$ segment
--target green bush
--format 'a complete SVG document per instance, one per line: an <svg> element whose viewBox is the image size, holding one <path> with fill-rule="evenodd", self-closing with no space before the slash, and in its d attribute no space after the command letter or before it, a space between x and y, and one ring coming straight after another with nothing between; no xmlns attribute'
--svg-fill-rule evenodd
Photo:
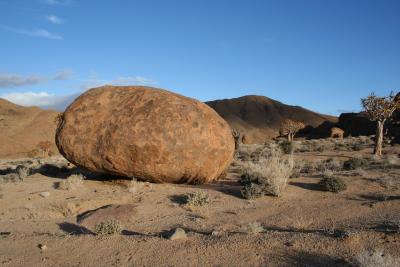
<svg viewBox="0 0 400 267"><path fill-rule="evenodd" d="M113 220L113 219L108 221L99 223L95 227L95 233L98 235L108 235L119 234L122 232L122 228L121 223L117 220Z"/></svg>
<svg viewBox="0 0 400 267"><path fill-rule="evenodd" d="M347 187L346 183L341 179L336 177L330 176L326 176L320 181L319 185L326 191L333 192L337 193L346 189Z"/></svg>

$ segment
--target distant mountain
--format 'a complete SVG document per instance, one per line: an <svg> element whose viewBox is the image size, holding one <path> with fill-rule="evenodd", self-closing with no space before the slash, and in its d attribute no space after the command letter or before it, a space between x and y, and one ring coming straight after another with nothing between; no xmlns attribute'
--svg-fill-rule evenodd
<svg viewBox="0 0 400 267"><path fill-rule="evenodd" d="M269 139L279 136L279 129L281 124L284 119L290 119L300 121L309 126L316 127L325 122L336 123L337 117L317 113L298 106L287 105L275 100L263 96L249 95L231 99L218 100L205 102L215 110L234 128L240 131L245 137L247 143L261 143Z"/></svg>
<svg viewBox="0 0 400 267"><path fill-rule="evenodd" d="M14 104L6 100L0 98L0 157L19 156L25 156L30 151L34 149L39 142L44 141L50 141L54 144L55 126L55 118L59 112L52 110L44 110L37 107L25 107Z"/></svg>

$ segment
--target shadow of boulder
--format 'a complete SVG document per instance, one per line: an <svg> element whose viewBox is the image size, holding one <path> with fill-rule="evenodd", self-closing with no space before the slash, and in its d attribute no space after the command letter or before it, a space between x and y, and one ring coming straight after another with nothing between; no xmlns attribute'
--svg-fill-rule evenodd
<svg viewBox="0 0 400 267"><path fill-rule="evenodd" d="M75 224L67 222L62 222L64 223L59 223L58 225L60 229L61 230L71 235L95 235L93 232L86 228L82 226Z"/></svg>

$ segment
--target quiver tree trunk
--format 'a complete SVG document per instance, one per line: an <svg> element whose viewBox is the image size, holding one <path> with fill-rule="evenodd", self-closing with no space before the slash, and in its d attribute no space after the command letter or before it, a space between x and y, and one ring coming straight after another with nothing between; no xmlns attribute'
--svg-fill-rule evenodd
<svg viewBox="0 0 400 267"><path fill-rule="evenodd" d="M382 154L383 139L384 127L384 121L377 121L377 127L375 139L375 145L374 154L377 156L381 156Z"/></svg>
<svg viewBox="0 0 400 267"><path fill-rule="evenodd" d="M291 142L293 141L295 133L291 132L289 134L288 132L287 138L288 136L288 141Z"/></svg>

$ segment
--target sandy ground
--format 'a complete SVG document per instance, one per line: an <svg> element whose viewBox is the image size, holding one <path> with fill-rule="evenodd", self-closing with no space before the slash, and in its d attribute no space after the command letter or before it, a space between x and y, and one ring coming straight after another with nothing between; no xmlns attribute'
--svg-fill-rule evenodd
<svg viewBox="0 0 400 267"><path fill-rule="evenodd" d="M240 188L234 166L226 179L207 185L197 186L191 185L153 184L119 179L108 181L98 178L87 179L80 185L70 190L55 189L55 185L65 179L66 173L48 173L39 171L20 182L4 183L0 185L0 266L350 266L351 259L363 249L383 248L386 253L400 257L400 232L389 223L400 219L400 188L384 186L375 179L388 173L393 177L399 177L400 169L366 171L363 175L340 175L348 184L347 190L338 194L321 191L317 184L321 178L314 175L304 175L298 178L292 178L282 197L266 197L253 201L240 198ZM76 222L81 214L110 204L128 206L132 212L114 215L123 222L123 234L104 237L93 235L93 225ZM202 207L188 208L181 202L182 195L197 191L207 192L212 202ZM344 158L354 156L354 152L335 152L311 153L296 154L296 159L310 159L335 157ZM167 240L168 232L179 226L187 232L187 240ZM18 160L11 161L3 159L0 164L0 169L18 164ZM257 222L265 229L260 233L253 233L249 230ZM356 153L370 153L369 149ZM376 196L386 195L383 199ZM47 249L40 249L44 244Z"/></svg>

